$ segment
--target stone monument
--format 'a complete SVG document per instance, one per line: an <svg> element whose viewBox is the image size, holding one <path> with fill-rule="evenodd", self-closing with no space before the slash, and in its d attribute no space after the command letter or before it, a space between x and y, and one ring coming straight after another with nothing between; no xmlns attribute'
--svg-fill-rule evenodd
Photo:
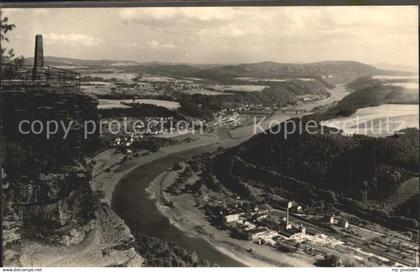
<svg viewBox="0 0 420 272"><path fill-rule="evenodd" d="M33 80L45 80L44 62L43 49L43 40L42 36L43 35L37 34L35 38L35 48L34 61L32 77Z"/></svg>

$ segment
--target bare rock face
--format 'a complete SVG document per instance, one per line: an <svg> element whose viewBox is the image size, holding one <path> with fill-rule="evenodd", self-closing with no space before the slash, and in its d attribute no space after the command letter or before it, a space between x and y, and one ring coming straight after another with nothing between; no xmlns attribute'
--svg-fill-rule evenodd
<svg viewBox="0 0 420 272"><path fill-rule="evenodd" d="M133 244L134 239L124 222L107 207L103 206L94 196L90 188L91 169L86 162L86 154L93 150L98 134L92 134L85 138L83 128L87 120L98 122L97 103L96 99L77 92L71 88L57 91L56 87L43 82L37 84L34 80L33 85L6 86L1 94L4 106L0 110L2 125L0 140L2 154L1 161L3 181L2 207L4 235L4 265L34 265L39 266L54 265L58 266L101 265L118 265L141 264L141 257L134 251ZM39 121L46 126L48 120L54 120L73 123L72 128L64 139L65 131L61 131L47 138L43 133L37 134L33 133L23 134L19 132L18 125L22 120ZM37 252L36 258L31 255L35 247ZM119 258L106 258L113 254ZM84 256L80 255L84 250L88 253Z"/></svg>
<svg viewBox="0 0 420 272"><path fill-rule="evenodd" d="M2 193L2 209L3 231L3 258L11 265L16 266L20 265L19 259L22 253L22 249L21 240L22 239L21 230L23 224L22 221L13 208L13 201L4 201L12 198L11 190L9 188L8 184L3 184Z"/></svg>
<svg viewBox="0 0 420 272"><path fill-rule="evenodd" d="M21 218L25 226L31 226L31 230L35 233L48 233L53 229L61 228L70 224L83 224L92 219L95 207L93 197L88 185L91 170L84 161L84 154L88 145L93 145L95 140L95 134L88 138L84 138L82 127L86 120L92 120L96 122L98 118L95 99L73 92L54 92L54 86L39 86L35 80L32 86L26 86L26 92L22 91L22 87L7 89L2 93L3 106L1 115L3 123L2 133L4 137L5 153L2 165L7 174L6 180L9 184L15 211ZM49 136L46 134L46 128L52 120L68 124L74 124L72 129L65 138L65 130ZM22 121L27 122L27 127L24 133L18 129ZM38 123L36 130L29 130L34 121ZM37 133L42 126L45 132Z"/></svg>
<svg viewBox="0 0 420 272"><path fill-rule="evenodd" d="M14 191L16 201L25 207L22 211L24 222L42 228L48 226L47 230L52 227L57 228L76 223L83 224L90 220L93 216L95 205L93 197L87 184L89 177L87 174L87 169L74 166L70 167L66 167L66 171L50 173L41 173L36 177L31 179L27 178L18 180L17 185Z"/></svg>

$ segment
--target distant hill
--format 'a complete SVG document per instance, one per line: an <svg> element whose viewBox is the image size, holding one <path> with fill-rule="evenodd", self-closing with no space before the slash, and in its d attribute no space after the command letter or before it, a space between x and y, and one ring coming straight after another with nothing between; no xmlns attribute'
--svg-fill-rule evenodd
<svg viewBox="0 0 420 272"><path fill-rule="evenodd" d="M249 92L241 91L226 93L230 95L217 95L211 96L198 94L190 95L178 95L175 99L181 102L181 109L185 114L196 117L205 118L211 118L215 112L223 109L236 107L241 104L261 104L265 106L269 106L274 104L279 105L283 105L294 104L298 102L298 97L302 95L320 95L327 96L327 90L330 86L319 80L306 81L293 79L282 82L275 82L265 88L260 92Z"/></svg>
<svg viewBox="0 0 420 272"><path fill-rule="evenodd" d="M379 69L375 67L358 62L350 61L324 61L320 62L303 64L285 63L265 62L249 64L231 65L202 70L195 74L194 76L216 80L225 80L238 77L271 78L296 77L319 77L331 83L335 83L348 82L362 76L376 75L381 74L387 74L390 72Z"/></svg>
<svg viewBox="0 0 420 272"><path fill-rule="evenodd" d="M418 190L407 192L418 184L419 150L419 130L415 128L405 129L402 134L379 138L356 135L351 137L337 134L335 130L319 126L310 132L296 130L297 123L285 122L271 130L276 133L260 133L238 146L220 152L214 158L211 165L211 170L224 187L245 199L252 199L275 206L285 207L280 200L285 198L303 204L306 208L323 213L338 209L358 216L364 219L398 230L418 229L419 214L418 209ZM303 122L302 127L306 127L306 122L312 122L318 118L314 115L295 119L296 122ZM328 206L336 208L331 210Z"/></svg>

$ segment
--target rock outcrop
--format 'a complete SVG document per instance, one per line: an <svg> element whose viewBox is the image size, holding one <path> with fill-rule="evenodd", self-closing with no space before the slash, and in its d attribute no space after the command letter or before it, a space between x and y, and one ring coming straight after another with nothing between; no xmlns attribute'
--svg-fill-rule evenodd
<svg viewBox="0 0 420 272"><path fill-rule="evenodd" d="M142 259L135 251L133 245L134 239L124 222L108 207L98 201L90 190L91 169L87 162L87 154L93 151L98 137L97 133L85 135L86 120L92 124L98 122L97 99L80 93L72 86L56 85L43 81L28 81L3 85L1 96L0 116L2 123L0 142L2 155L1 162L3 181L2 208L4 235L4 265L65 266L84 266L141 265ZM47 125L52 131L53 119L61 126L56 133L47 135ZM25 128L24 133L18 128L22 120L26 120L20 128ZM30 125L37 124L31 132ZM64 127L71 127L67 134ZM42 125L44 130L38 134ZM37 250L36 257L32 251Z"/></svg>

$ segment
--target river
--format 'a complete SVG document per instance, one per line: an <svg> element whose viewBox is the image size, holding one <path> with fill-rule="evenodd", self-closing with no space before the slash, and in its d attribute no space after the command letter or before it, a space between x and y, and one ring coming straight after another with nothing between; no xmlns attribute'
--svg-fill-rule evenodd
<svg viewBox="0 0 420 272"><path fill-rule="evenodd" d="M350 93L345 87L344 84L339 84L334 88L330 90L329 89L330 95L328 98L310 102L294 107L293 109L306 111L307 112L291 115L292 114L287 114L281 111L278 111L271 115L266 117L260 118L253 117L246 121L247 125L240 126L230 131L231 137L235 139L249 137L253 136L253 134L262 132L262 130L266 130L280 123L292 118L301 117L310 114L310 111L316 108L328 105L339 101ZM258 127L254 125L258 123Z"/></svg>
<svg viewBox="0 0 420 272"><path fill-rule="evenodd" d="M233 267L244 266L243 264L223 254L206 241L202 239L192 237L180 230L169 222L168 218L160 213L156 206L155 200L150 199L146 193L146 189L155 178L176 163L188 160L194 156L207 152L215 151L220 145L214 144L203 146L175 153L140 166L136 168L121 180L119 182L115 188L112 198L112 208L126 223L134 235L138 231L144 234L156 237L168 241L173 242L183 248L194 251L202 258L225 267ZM314 108L332 103L341 99L348 93L341 84L331 90L331 96L324 100L316 101L305 104L303 107L310 110ZM226 144L233 144L232 140L226 137ZM283 121L284 116L279 114L279 120ZM238 145L241 141L239 140L234 143ZM269 119L272 120L276 115L273 116ZM244 137L243 140L247 139L249 137Z"/></svg>
<svg viewBox="0 0 420 272"><path fill-rule="evenodd" d="M152 181L161 173L176 163L188 160L194 156L209 151L216 151L217 145L213 144L184 151L168 156L138 167L122 179L120 181L115 188L112 199L112 208L125 222L135 235L136 229L144 234L156 237L168 241L174 242L181 247L190 250L195 251L200 257L208 260L221 266L232 267L244 266L242 264L231 258L223 254L206 241L202 239L194 238L189 236L170 223L167 217L161 214L157 208L154 200L150 199L145 191Z"/></svg>

